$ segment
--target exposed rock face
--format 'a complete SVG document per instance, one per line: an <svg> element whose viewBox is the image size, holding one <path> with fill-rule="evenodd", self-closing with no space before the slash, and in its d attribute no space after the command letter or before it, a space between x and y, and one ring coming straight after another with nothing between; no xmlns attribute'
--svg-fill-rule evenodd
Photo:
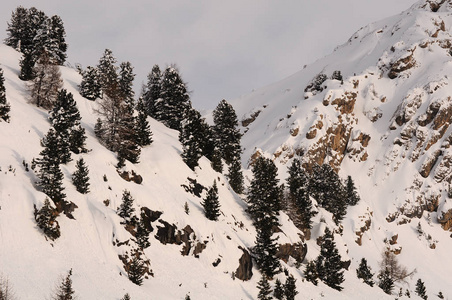
<svg viewBox="0 0 452 300"><path fill-rule="evenodd" d="M438 221L441 225L444 230L448 231L452 231L452 209L449 209L447 212L443 212L441 217L438 218Z"/></svg>
<svg viewBox="0 0 452 300"><path fill-rule="evenodd" d="M194 247L193 255L196 257L206 248L206 243L196 242L196 236L193 230L189 224L181 230L177 230L177 228L174 224L172 225L165 221L159 219L159 222L164 226L157 226L157 234L154 236L163 244L170 244L183 245L181 252L182 255L185 256L189 255L192 248Z"/></svg>
<svg viewBox="0 0 452 300"><path fill-rule="evenodd" d="M429 176L432 169L438 160L438 159L442 153L442 151L440 150L436 150L433 155L426 160L422 166L420 172L418 173L420 173L422 177L426 178Z"/></svg>
<svg viewBox="0 0 452 300"><path fill-rule="evenodd" d="M146 207L142 207L141 210L141 215L143 219L143 222L147 230L149 230L149 232L153 232L154 229L153 228L151 224L153 222L157 221L163 213L164 212L157 211L153 211Z"/></svg>
<svg viewBox="0 0 452 300"><path fill-rule="evenodd" d="M413 50L409 50L410 54L405 56L406 57L401 58L394 63L391 67L390 72L389 70L388 76L391 80L397 78L400 73L409 69L410 69L416 65L416 62L413 55L416 48L416 46Z"/></svg>
<svg viewBox="0 0 452 300"><path fill-rule="evenodd" d="M74 203L70 201L66 201L65 200L61 201L55 202L56 208L58 212L59 213L63 212L67 217L71 219L75 219L73 215L72 214L78 206Z"/></svg>
<svg viewBox="0 0 452 300"><path fill-rule="evenodd" d="M251 279L253 275L252 270L253 265L251 256L249 252L245 249L241 247L239 247L243 252L243 254L239 260L239 266L235 272L235 277L241 280L246 281Z"/></svg>
<svg viewBox="0 0 452 300"><path fill-rule="evenodd" d="M186 192L190 193L200 198L201 197L201 193L205 190L207 191L207 188L202 185L198 183L196 179L188 178L186 179L190 182L189 183L188 185L182 185Z"/></svg>
<svg viewBox="0 0 452 300"><path fill-rule="evenodd" d="M126 171L120 172L118 169L118 175L119 173L120 177L129 182L132 181L136 183L137 184L141 184L143 181L143 179L141 175L134 173L136 172L132 170L131 172Z"/></svg>
<svg viewBox="0 0 452 300"><path fill-rule="evenodd" d="M279 245L279 248L277 254L276 252L276 257L282 260L287 263L289 259L289 257L293 257L298 263L301 263L304 259L307 253L308 249L307 250L307 245L300 242L301 243Z"/></svg>

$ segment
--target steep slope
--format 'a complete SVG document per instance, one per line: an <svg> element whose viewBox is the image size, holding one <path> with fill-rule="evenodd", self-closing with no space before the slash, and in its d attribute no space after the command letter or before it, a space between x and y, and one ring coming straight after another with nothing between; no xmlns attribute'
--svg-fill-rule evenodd
<svg viewBox="0 0 452 300"><path fill-rule="evenodd" d="M358 206L349 208L347 216L343 222L344 230L343 238L352 260L352 268L356 268L361 257L366 255L375 271L386 246L401 254L396 257L411 270L416 268L417 272L406 286L413 288L418 277L424 279L432 296L442 290L446 295L452 292L448 286L447 270L452 261L448 253L452 245L450 237L451 219L451 203L448 193L451 177L451 97L451 47L452 1L423 1L418 2L405 12L362 28L330 55L319 60L292 76L274 84L232 101L242 123L244 135L242 142L245 149L242 161L248 167L256 156L263 155L273 159L278 165L281 179L286 177L286 171L293 157L301 157L308 171L314 164L330 164L344 178L350 174L356 181L362 200ZM344 80L331 79L334 71L341 71ZM424 230L424 235L417 232L418 222ZM396 244L389 243L393 236L398 237ZM366 220L370 220L370 228L364 229ZM319 74L328 75L324 82Z"/></svg>

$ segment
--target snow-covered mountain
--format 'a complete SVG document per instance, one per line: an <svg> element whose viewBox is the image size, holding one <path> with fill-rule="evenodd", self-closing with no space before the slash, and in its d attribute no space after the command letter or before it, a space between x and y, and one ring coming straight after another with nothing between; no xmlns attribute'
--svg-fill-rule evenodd
<svg viewBox="0 0 452 300"><path fill-rule="evenodd" d="M232 101L243 127L243 164L247 178L251 179L250 164L257 155L269 157L277 163L281 183L286 177L286 169L294 157L301 157L308 170L314 163L329 163L343 176L352 175L362 200L356 206L350 207L342 225L342 234L336 234L335 239L343 261L351 260L341 292L332 289L320 282L318 286L304 280L305 261L317 258L320 248L316 241L326 227L338 229L327 212L321 208L315 218L311 238L307 241L284 212L279 217L281 228L278 243L306 245L308 252L300 267L290 258L281 264L297 279L298 299L393 299L377 287L371 288L356 278L356 267L364 256L374 271L378 271L382 253L387 246L396 253L401 264L417 272L405 283L398 283L396 288L414 291L416 279L421 278L425 282L428 296L433 297L440 291L447 297L452 297L448 268L452 266L450 228L452 224L452 201L448 196L451 173L452 112L451 108L452 50L452 1L421 0L403 13L362 28L330 55L317 61L291 77ZM7 98L11 105L11 123L0 122L0 275L8 279L18 299L47 299L57 283L71 268L74 288L79 299L119 299L129 292L132 299L184 299L187 294L192 299L256 299L259 274L254 265L253 276L244 280L239 267L247 257L247 250L255 244L256 232L246 211L244 196L235 194L229 186L226 177L212 170L208 159L202 158L194 172L181 159L182 150L177 132L150 118L154 143L142 149L139 164L127 164L125 170L141 175L143 180L140 184L124 180L116 171L116 156L100 144L94 134L97 103L81 97L78 88L82 78L74 69L61 67L65 88L74 95L82 117L82 126L87 130L89 153L73 155L73 161L62 166L66 198L77 206L71 219L62 214L58 218L62 236L54 241L47 240L34 221L34 206L41 207L46 197L35 185L37 178L33 171L24 167L43 150L39 143L50 127L47 112L29 103L26 83L18 79L20 54L11 48L0 45L0 67L4 70ZM129 190L135 201L135 209L146 213L151 227L150 246L143 251L150 263L148 277L140 287L128 280L122 259L130 256L136 244L116 213L124 190ZM217 222L206 220L200 202L215 179L217 180L222 214ZM83 195L77 192L71 181L76 159L83 157L90 171L90 193ZM319 73L331 78L334 71L341 71L343 79L320 80ZM284 281L283 273L276 276ZM185 213L185 202L190 212ZM418 223L424 234L419 234Z"/></svg>

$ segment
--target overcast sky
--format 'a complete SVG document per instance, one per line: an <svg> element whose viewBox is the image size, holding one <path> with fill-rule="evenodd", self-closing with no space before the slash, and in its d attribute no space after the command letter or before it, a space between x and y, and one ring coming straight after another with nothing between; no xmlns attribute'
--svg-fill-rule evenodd
<svg viewBox="0 0 452 300"><path fill-rule="evenodd" d="M145 0L76 0L70 1L58 0L24 1L2 0L0 15L0 39L6 38L6 23L10 20L12 11L19 5L29 8L33 6L45 12L49 16L57 14L63 19L67 35L69 64L80 63L84 68L89 65L96 65L105 48L111 49L119 62L130 61L137 75L135 81L136 91L146 81L146 77L154 64L159 64L162 69L169 64L177 64L184 80L188 85L193 103L198 109L213 108L222 99L232 100L255 89L282 79L298 71L308 64L332 52L335 47L343 43L362 26L399 13L411 6L416 0L247 0L191 0L167 0L163 1Z"/></svg>

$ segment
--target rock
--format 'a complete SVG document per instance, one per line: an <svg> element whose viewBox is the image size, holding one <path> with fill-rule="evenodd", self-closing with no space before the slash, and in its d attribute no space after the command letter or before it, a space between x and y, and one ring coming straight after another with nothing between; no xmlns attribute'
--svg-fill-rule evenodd
<svg viewBox="0 0 452 300"><path fill-rule="evenodd" d="M254 122L261 112L261 110L259 110L251 114L249 118L243 119L241 122L243 127L247 127L249 125L253 122Z"/></svg>
<svg viewBox="0 0 452 300"><path fill-rule="evenodd" d="M438 158L442 155L442 151L440 150L436 150L433 154L432 156L428 157L424 163L423 164L420 171L419 172L422 177L427 178L430 174L431 171L438 160Z"/></svg>
<svg viewBox="0 0 452 300"><path fill-rule="evenodd" d="M141 184L143 181L143 179L141 175L139 175L132 170L130 174L128 171L124 171L120 172L118 169L117 171L120 176L120 177L129 182L133 181L134 182L138 184Z"/></svg>
<svg viewBox="0 0 452 300"><path fill-rule="evenodd" d="M313 128L315 129L313 129L310 131L306 133L306 138L308 139L312 139L316 137L317 133L317 129Z"/></svg>
<svg viewBox="0 0 452 300"><path fill-rule="evenodd" d="M411 54L404 57L395 62L391 67L390 72L389 70L388 77L391 79L395 79L400 73L409 69L410 69L415 66L416 62L413 55L416 48L416 47L412 50L408 51L412 53Z"/></svg>
<svg viewBox="0 0 452 300"><path fill-rule="evenodd" d="M189 182L189 184L187 185L181 185L185 190L185 191L194 195L200 198L203 191L206 190L207 192L207 188L202 185L198 183L196 179L193 179L188 177L187 179Z"/></svg>
<svg viewBox="0 0 452 300"><path fill-rule="evenodd" d="M61 201L55 202L57 212L59 213L63 212L69 219L75 219L73 215L72 214L78 206L74 203L70 201L66 201L65 200Z"/></svg>
<svg viewBox="0 0 452 300"><path fill-rule="evenodd" d="M153 232L154 229L153 228L151 224L153 222L157 221L163 213L164 212L157 211L153 211L146 207L142 207L141 210L141 215L143 219L143 222L147 230L149 230L149 232Z"/></svg>
<svg viewBox="0 0 452 300"><path fill-rule="evenodd" d="M240 257L239 262L239 266L235 272L235 277L243 281L247 281L251 279L253 275L252 271L253 265L251 256L249 252L245 249L239 246L239 250L240 248L243 252L243 255Z"/></svg>
<svg viewBox="0 0 452 300"><path fill-rule="evenodd" d="M345 92L344 96L341 98L337 98L333 100L331 104L333 105L337 105L336 109L342 113L340 114L350 114L353 112L355 103L356 102L357 94L356 92Z"/></svg>
<svg viewBox="0 0 452 300"><path fill-rule="evenodd" d="M289 257L293 257L298 263L301 263L304 259L307 253L307 245L300 242L299 243L291 244L286 243L288 244L279 245L279 248L277 254L276 252L276 257L282 260L286 263L288 262L289 258Z"/></svg>
<svg viewBox="0 0 452 300"><path fill-rule="evenodd" d="M438 221L441 225L444 230L448 231L452 231L452 209L450 209L446 212L442 212L441 218L440 216L438 219Z"/></svg>

